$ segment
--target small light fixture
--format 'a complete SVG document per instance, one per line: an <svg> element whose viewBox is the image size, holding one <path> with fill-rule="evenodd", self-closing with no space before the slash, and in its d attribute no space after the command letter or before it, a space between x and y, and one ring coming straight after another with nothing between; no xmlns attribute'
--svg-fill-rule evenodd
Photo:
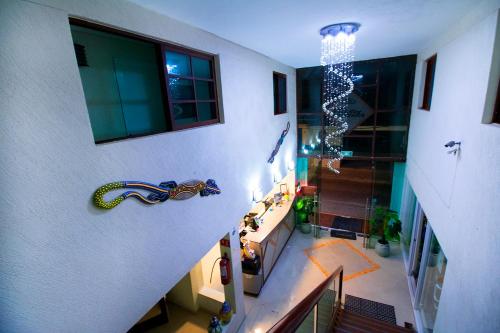
<svg viewBox="0 0 500 333"><path fill-rule="evenodd" d="M262 190L259 188L257 188L252 191L252 201L256 203L261 201L263 196Z"/></svg>

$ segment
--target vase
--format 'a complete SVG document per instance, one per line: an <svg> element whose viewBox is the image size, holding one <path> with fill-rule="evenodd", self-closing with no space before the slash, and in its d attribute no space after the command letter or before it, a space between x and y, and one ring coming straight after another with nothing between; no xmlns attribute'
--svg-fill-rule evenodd
<svg viewBox="0 0 500 333"><path fill-rule="evenodd" d="M375 247L375 251L379 256L384 257L388 257L390 254L390 247L389 243L385 244L383 244L378 241L377 240Z"/></svg>
<svg viewBox="0 0 500 333"><path fill-rule="evenodd" d="M307 234L311 233L312 229L312 228L310 223L303 223L300 225L300 229L302 233Z"/></svg>

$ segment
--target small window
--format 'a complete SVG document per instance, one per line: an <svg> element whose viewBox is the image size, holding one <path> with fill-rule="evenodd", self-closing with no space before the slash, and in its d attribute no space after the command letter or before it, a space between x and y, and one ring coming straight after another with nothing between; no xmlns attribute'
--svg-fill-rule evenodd
<svg viewBox="0 0 500 333"><path fill-rule="evenodd" d="M99 143L187 128L207 125L219 122L214 65L214 56L186 49L161 42L76 19L70 19L71 28L76 58L79 69L95 142Z"/></svg>
<svg viewBox="0 0 500 333"><path fill-rule="evenodd" d="M286 82L286 75L281 73L273 72L273 77L274 99L274 114L276 115L283 114L287 112L287 105Z"/></svg>
<svg viewBox="0 0 500 333"><path fill-rule="evenodd" d="M422 98L422 103L420 108L424 110L430 111L433 89L437 55L436 54L429 58L425 62L425 74L423 91Z"/></svg>
<svg viewBox="0 0 500 333"><path fill-rule="evenodd" d="M164 46L163 51L165 62L166 76L169 98L169 107L174 129L181 129L205 125L219 122L219 118L217 105L216 86L214 68L214 57L212 56L176 47Z"/></svg>
<svg viewBox="0 0 500 333"><path fill-rule="evenodd" d="M494 123L500 124L500 82L499 82L497 90L496 102L495 103L492 121Z"/></svg>

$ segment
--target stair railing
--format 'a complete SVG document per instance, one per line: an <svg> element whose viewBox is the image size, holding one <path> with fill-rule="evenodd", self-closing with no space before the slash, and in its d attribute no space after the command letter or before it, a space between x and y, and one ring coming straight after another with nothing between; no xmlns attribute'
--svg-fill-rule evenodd
<svg viewBox="0 0 500 333"><path fill-rule="evenodd" d="M341 265L293 308L270 329L267 333L287 333L301 331L315 333L331 332L333 328L334 322L341 305L343 276L343 266ZM321 313L324 316L327 309L327 322L320 322L318 308L322 306ZM330 295L333 295L334 297L330 305L322 300ZM328 307L326 310L322 307ZM339 281L336 283L337 277Z"/></svg>

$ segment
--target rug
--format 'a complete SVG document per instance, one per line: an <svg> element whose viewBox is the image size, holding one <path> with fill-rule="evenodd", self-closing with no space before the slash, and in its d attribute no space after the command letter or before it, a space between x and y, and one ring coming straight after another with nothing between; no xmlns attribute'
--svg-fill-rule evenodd
<svg viewBox="0 0 500 333"><path fill-rule="evenodd" d="M345 299L344 310L355 313L359 315L390 323L396 325L396 321L395 310L394 306L385 304L354 296L346 294Z"/></svg>

